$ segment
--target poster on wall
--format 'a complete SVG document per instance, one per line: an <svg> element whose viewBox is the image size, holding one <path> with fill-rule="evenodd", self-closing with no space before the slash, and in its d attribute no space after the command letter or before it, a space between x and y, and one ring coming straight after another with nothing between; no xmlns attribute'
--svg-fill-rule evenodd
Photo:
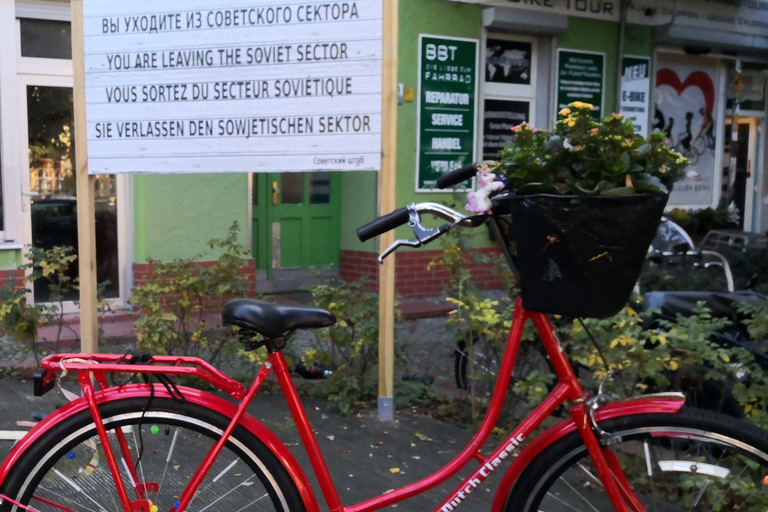
<svg viewBox="0 0 768 512"><path fill-rule="evenodd" d="M531 84L531 69L532 43L524 41L515 41L489 38L486 42L485 81L492 83L527 85Z"/></svg>
<svg viewBox="0 0 768 512"><path fill-rule="evenodd" d="M714 199L715 158L716 140L715 134L716 100L717 96L715 87L716 67L710 66L660 62L656 75L655 101L652 128L658 128L665 133L671 147L689 159L691 163L686 177L675 184L667 205L672 206L703 207L712 206Z"/></svg>
<svg viewBox="0 0 768 512"><path fill-rule="evenodd" d="M483 113L483 133L482 160L499 160L501 151L512 137L512 128L524 122L529 122L530 102L517 100L485 99Z"/></svg>
<svg viewBox="0 0 768 512"><path fill-rule="evenodd" d="M419 39L419 63L418 124L416 192L441 191L436 188L436 180L444 174L475 161L476 132L478 40L420 34Z"/></svg>
<svg viewBox="0 0 768 512"><path fill-rule="evenodd" d="M593 105L592 113L593 119L600 120L603 116L604 69L605 53L559 49L557 53L557 84L556 93L557 113L572 102L579 101Z"/></svg>
<svg viewBox="0 0 768 512"><path fill-rule="evenodd" d="M285 4L268 0L173 0L162 2L126 2L122 0L83 1L87 134L90 174L135 173L262 172L329 170L379 170L381 157L382 0L358 0L354 2L331 2L314 0Z"/></svg>
<svg viewBox="0 0 768 512"><path fill-rule="evenodd" d="M650 57L644 57L624 56L622 60L622 70L620 106L620 113L627 119L632 121L635 131L645 138L648 134L650 92Z"/></svg>

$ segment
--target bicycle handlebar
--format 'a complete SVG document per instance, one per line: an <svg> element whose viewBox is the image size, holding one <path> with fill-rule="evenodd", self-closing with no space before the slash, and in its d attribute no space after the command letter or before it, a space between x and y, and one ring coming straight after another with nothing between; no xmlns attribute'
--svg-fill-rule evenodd
<svg viewBox="0 0 768 512"><path fill-rule="evenodd" d="M463 182L475 176L477 172L477 165L473 163L464 166L458 169L441 176L436 181L437 188L444 189Z"/></svg>
<svg viewBox="0 0 768 512"><path fill-rule="evenodd" d="M410 215L407 207L402 207L386 215L379 217L368 223L358 228L356 232L360 241L363 242L396 228L409 222Z"/></svg>

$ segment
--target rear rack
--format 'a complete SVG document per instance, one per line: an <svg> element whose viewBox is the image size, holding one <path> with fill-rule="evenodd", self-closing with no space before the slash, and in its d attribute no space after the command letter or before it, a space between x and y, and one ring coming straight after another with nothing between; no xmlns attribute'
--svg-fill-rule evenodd
<svg viewBox="0 0 768 512"><path fill-rule="evenodd" d="M35 373L35 391L41 394L51 389L56 379L55 372L84 372L146 374L185 375L199 378L227 393L234 398L240 400L245 396L247 390L242 384L224 374L213 366L200 358L179 356L163 356L157 355L151 356L147 362L135 363L139 355L101 354L71 354L56 354L48 356L41 361L43 371Z"/></svg>

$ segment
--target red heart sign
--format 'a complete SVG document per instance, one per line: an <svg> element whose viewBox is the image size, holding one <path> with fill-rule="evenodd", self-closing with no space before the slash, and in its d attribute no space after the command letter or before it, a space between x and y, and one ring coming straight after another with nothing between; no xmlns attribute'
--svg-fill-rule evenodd
<svg viewBox="0 0 768 512"><path fill-rule="evenodd" d="M657 87L664 85L668 85L674 89L679 96L690 86L698 87L702 91L705 101L705 111L711 113L713 110L715 95L713 83L709 75L702 71L696 71L692 73L682 82L674 71L668 68L664 68L657 71L656 83Z"/></svg>

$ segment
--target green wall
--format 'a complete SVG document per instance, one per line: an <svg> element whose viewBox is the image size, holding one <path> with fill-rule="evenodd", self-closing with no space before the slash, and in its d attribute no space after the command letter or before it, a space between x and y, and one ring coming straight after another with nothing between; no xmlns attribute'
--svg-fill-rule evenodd
<svg viewBox="0 0 768 512"><path fill-rule="evenodd" d="M195 258L202 256L201 261L214 259L219 255L208 247L207 242L214 238L225 238L232 223L236 220L240 227L239 241L244 245L248 246L248 182L246 174L176 174L170 175L138 175L134 177L135 216L134 221L134 255L136 264L145 262L149 259L168 260L178 258Z"/></svg>
<svg viewBox="0 0 768 512"><path fill-rule="evenodd" d="M17 269L21 262L21 250L2 250L0 253L0 270L6 270Z"/></svg>
<svg viewBox="0 0 768 512"><path fill-rule="evenodd" d="M419 34L471 38L480 40L482 33L482 6L437 0L409 0L400 2L398 52L398 82L413 88L418 96L418 50ZM415 193L417 126L417 101L400 104L397 114L397 150L396 205L402 206L415 202L427 201L453 203L452 194L444 193ZM376 211L375 177L352 176L362 173L349 173L343 182L342 193L344 200L342 215L344 219L354 219L352 230L342 223L341 249L370 251L375 249L374 242L360 243L353 232L360 225L374 218ZM397 238L413 238L409 228L404 227L397 230ZM458 208L463 209L464 201L461 197ZM346 212L353 212L351 218ZM429 248L436 248L437 244Z"/></svg>

